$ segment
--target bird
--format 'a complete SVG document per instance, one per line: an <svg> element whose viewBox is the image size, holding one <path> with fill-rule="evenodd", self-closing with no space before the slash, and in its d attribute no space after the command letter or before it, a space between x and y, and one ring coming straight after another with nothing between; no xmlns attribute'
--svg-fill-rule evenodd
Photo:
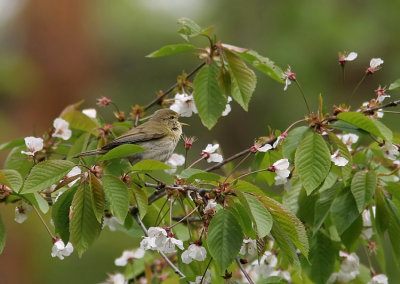
<svg viewBox="0 0 400 284"><path fill-rule="evenodd" d="M134 144L146 149L146 151L133 154L126 157L132 165L142 160L148 159L157 160L163 162L167 161L174 151L182 134L182 125L189 125L178 121L179 114L170 109L165 108L155 111L148 121L130 130L124 134L116 138L101 148L77 154L72 158L77 158L85 156L105 154L115 147L126 144Z"/></svg>

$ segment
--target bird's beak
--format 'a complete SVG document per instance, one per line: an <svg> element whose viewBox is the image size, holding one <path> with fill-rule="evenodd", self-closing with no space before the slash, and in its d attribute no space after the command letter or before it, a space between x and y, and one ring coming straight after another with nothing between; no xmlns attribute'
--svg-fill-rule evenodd
<svg viewBox="0 0 400 284"><path fill-rule="evenodd" d="M178 122L183 126L191 126L189 124L181 122Z"/></svg>

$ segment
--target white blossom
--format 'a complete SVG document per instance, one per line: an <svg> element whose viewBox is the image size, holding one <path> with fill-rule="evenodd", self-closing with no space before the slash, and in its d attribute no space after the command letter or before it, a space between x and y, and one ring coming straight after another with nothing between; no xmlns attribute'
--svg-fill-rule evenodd
<svg viewBox="0 0 400 284"><path fill-rule="evenodd" d="M274 271L269 275L272 276L277 276L281 277L290 283L291 281L291 276L289 272L288 271L284 271L279 269Z"/></svg>
<svg viewBox="0 0 400 284"><path fill-rule="evenodd" d="M207 157L207 162L211 163L212 162L216 162L218 163L223 161L223 159L222 155L214 152L219 148L219 144L211 145L213 144L208 144L206 148L203 150L202 151L202 155L206 157Z"/></svg>
<svg viewBox="0 0 400 284"><path fill-rule="evenodd" d="M185 162L185 158L184 156L179 154L173 153L170 157L166 162L166 164L171 166L173 168L164 171L170 174L172 174L176 172L176 169L178 166L182 166Z"/></svg>
<svg viewBox="0 0 400 284"><path fill-rule="evenodd" d="M356 59L358 55L356 52L350 52L346 57L345 55L344 60L347 61L352 61Z"/></svg>
<svg viewBox="0 0 400 284"><path fill-rule="evenodd" d="M381 65L385 62L380 58L372 58L370 61L370 67L376 70L376 69L380 67L380 65Z"/></svg>
<svg viewBox="0 0 400 284"><path fill-rule="evenodd" d="M125 279L124 275L120 273L115 273L117 274L109 274L109 277L106 282L103 283L105 284L128 284L128 280Z"/></svg>
<svg viewBox="0 0 400 284"><path fill-rule="evenodd" d="M63 260L65 256L69 256L73 251L74 250L72 245L69 241L66 246L63 241L60 239L53 244L51 256L53 257L57 257L61 260Z"/></svg>
<svg viewBox="0 0 400 284"><path fill-rule="evenodd" d="M115 260L114 262L116 266L126 266L128 262L129 262L134 259L139 259L144 257L145 252L143 249L139 248L136 250L124 250L122 256L116 259Z"/></svg>
<svg viewBox="0 0 400 284"><path fill-rule="evenodd" d="M335 165L338 166L342 167L347 165L349 161L345 158L341 156L340 157L340 152L338 148L331 156L331 161L334 162Z"/></svg>
<svg viewBox="0 0 400 284"><path fill-rule="evenodd" d="M207 270L204 276L204 278L203 279L203 275L199 276L196 277L195 282L191 281L190 280L190 284L211 284L211 274L210 270Z"/></svg>
<svg viewBox="0 0 400 284"><path fill-rule="evenodd" d="M269 251L266 251L261 258L259 263L258 264L258 260L256 260L250 264L254 267L254 273L260 275L264 278L268 278L275 270L275 266L277 265L278 261L276 255Z"/></svg>
<svg viewBox="0 0 400 284"><path fill-rule="evenodd" d="M349 254L349 253L343 251L339 251L339 256L343 258L339 272L335 273L332 274L328 280L328 283L333 283L337 281L342 282L348 282L356 278L356 276L360 273L359 270L359 266L360 264L358 256L354 253Z"/></svg>
<svg viewBox="0 0 400 284"><path fill-rule="evenodd" d="M277 161L272 165L272 167L273 171L277 174L275 177L276 185L284 184L287 182L287 178L288 178L290 174L290 170L288 170L289 166L289 162L288 159L281 159Z"/></svg>
<svg viewBox="0 0 400 284"><path fill-rule="evenodd" d="M399 150L397 146L391 143L387 143L387 141L381 148L383 152L385 157L391 160L396 160L399 155Z"/></svg>
<svg viewBox="0 0 400 284"><path fill-rule="evenodd" d="M182 250L184 249L183 242L180 240L176 239L172 237L168 237L161 248L159 249L162 251L166 253L172 253L176 252L175 246Z"/></svg>
<svg viewBox="0 0 400 284"><path fill-rule="evenodd" d="M29 156L34 156L36 152L41 151L43 148L43 140L44 139L31 136L30 137L26 137L24 138L26 146L27 146L28 150L29 151L21 151L22 154L31 155Z"/></svg>
<svg viewBox="0 0 400 284"><path fill-rule="evenodd" d="M75 166L75 168L74 166L68 174L67 172L66 178L68 178L78 175L82 173L81 169L79 167ZM71 187L80 179L78 178L74 180L69 183L68 184L69 187Z"/></svg>
<svg viewBox="0 0 400 284"><path fill-rule="evenodd" d="M170 109L176 112L181 116L184 117L188 117L192 116L193 113L198 113L194 100L193 96L185 93L179 94L181 93L177 93L174 98L174 102L170 107Z"/></svg>
<svg viewBox="0 0 400 284"><path fill-rule="evenodd" d="M380 103L382 103L383 102L385 98L389 98L390 96L391 95L382 94L384 95L379 95L377 98L377 102Z"/></svg>
<svg viewBox="0 0 400 284"><path fill-rule="evenodd" d="M222 116L226 116L230 113L231 109L231 107L229 103L232 101L232 97L230 96L228 96L227 103L225 109L222 113Z"/></svg>
<svg viewBox="0 0 400 284"><path fill-rule="evenodd" d="M350 152L352 149L351 145L357 142L359 138L359 136L355 134L351 134L351 133L349 134L343 134L345 135L338 134L337 136L347 147Z"/></svg>
<svg viewBox="0 0 400 284"><path fill-rule="evenodd" d="M384 274L379 274L372 277L372 279L366 284L387 284L389 283L388 280L387 276Z"/></svg>
<svg viewBox="0 0 400 284"><path fill-rule="evenodd" d="M249 238L245 238L243 241L243 243L239 252L241 255L246 256L252 256L256 254L257 252L257 245L256 240Z"/></svg>
<svg viewBox="0 0 400 284"><path fill-rule="evenodd" d="M92 108L88 108L90 109L84 109L83 108L82 113L91 118L96 118L97 114L97 113L96 109Z"/></svg>
<svg viewBox="0 0 400 284"><path fill-rule="evenodd" d="M267 143L261 147L258 148L257 146L257 150L260 152L266 152L274 148L274 147Z"/></svg>
<svg viewBox="0 0 400 284"><path fill-rule="evenodd" d="M378 109L376 113L376 117L378 118L382 118L384 115L384 113L382 109Z"/></svg>
<svg viewBox="0 0 400 284"><path fill-rule="evenodd" d="M215 199L209 199L206 206L203 211L205 214L210 211L212 210L216 210L215 209L217 205L217 201L216 203Z"/></svg>
<svg viewBox="0 0 400 284"><path fill-rule="evenodd" d="M24 202L22 202L21 205L16 207L15 210L15 216L14 220L18 223L22 223L28 218L27 214L31 213L32 209L32 206Z"/></svg>
<svg viewBox="0 0 400 284"><path fill-rule="evenodd" d="M364 240L369 240L373 235L372 223L370 211L369 209L366 209L361 213L363 225L364 227L361 234L362 238L366 239ZM374 205L372 208L373 215L375 216L376 207Z"/></svg>
<svg viewBox="0 0 400 284"><path fill-rule="evenodd" d="M182 250L184 249L183 242L172 237L167 237L167 233L164 228L156 227L150 227L148 230L148 236L143 238L140 244L140 248L147 250L152 249L150 250L155 250L162 251L166 253L171 253L176 251L175 246L176 246Z"/></svg>
<svg viewBox="0 0 400 284"><path fill-rule="evenodd" d="M279 136L278 136L275 142L274 142L272 147L275 148L279 145L280 141L284 139L286 137L281 135Z"/></svg>
<svg viewBox="0 0 400 284"><path fill-rule="evenodd" d="M63 119L61 118L56 118L53 123L53 127L55 128L54 133L51 135L54 137L58 137L63 139L64 140L68 140L72 136L72 132L69 128L69 123Z"/></svg>
<svg viewBox="0 0 400 284"><path fill-rule="evenodd" d="M194 260L200 261L204 261L205 260L207 256L207 252L205 248L202 246L195 244L191 244L186 251L183 252L181 256L182 260L183 263L188 264L192 262Z"/></svg>
<svg viewBox="0 0 400 284"><path fill-rule="evenodd" d="M122 224L116 217L112 216L105 216L103 220L103 230L106 226L108 227L110 231L116 231Z"/></svg>
<svg viewBox="0 0 400 284"><path fill-rule="evenodd" d="M291 86L291 82L295 80L296 80L296 74L291 71L291 67L289 65L286 71L285 71L283 75L283 79L285 80L285 85L284 90L285 92L290 84Z"/></svg>

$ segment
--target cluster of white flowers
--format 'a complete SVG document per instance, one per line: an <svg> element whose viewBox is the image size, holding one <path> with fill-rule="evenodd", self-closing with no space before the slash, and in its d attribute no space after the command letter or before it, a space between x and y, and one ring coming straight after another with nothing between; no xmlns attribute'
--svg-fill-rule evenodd
<svg viewBox="0 0 400 284"><path fill-rule="evenodd" d="M184 156L179 154L173 153L170 157L166 162L166 164L171 166L173 168L164 171L170 174L171 174L175 173L178 166L180 166L184 165L185 161L185 157Z"/></svg>
<svg viewBox="0 0 400 284"><path fill-rule="evenodd" d="M182 250L184 249L183 242L179 240L172 237L168 237L166 230L160 227L150 227L148 230L148 236L143 238L140 244L140 248L147 250L156 250L161 251L167 253L171 253L176 252L175 246Z"/></svg>
<svg viewBox="0 0 400 284"><path fill-rule="evenodd" d="M22 223L28 218L27 214L31 213L32 209L33 209L32 206L25 202L22 202L21 205L16 207L15 210L15 216L14 220L18 223Z"/></svg>
<svg viewBox="0 0 400 284"><path fill-rule="evenodd" d="M136 250L124 250L122 256L116 259L115 258L114 264L117 266L126 266L127 264L135 259L138 259L143 258L144 254L145 254L145 250L139 248Z"/></svg>
<svg viewBox="0 0 400 284"><path fill-rule="evenodd" d="M338 148L331 156L331 161L337 166L338 166L342 167L347 165L349 161L345 158L340 155L340 151Z"/></svg>
<svg viewBox="0 0 400 284"><path fill-rule="evenodd" d="M339 272L336 272L331 275L327 282L328 283L334 283L337 281L342 282L346 282L346 283L356 278L356 277L360 272L359 273L359 268L360 264L358 256L354 253L350 254L344 251L340 251L339 256L343 258Z"/></svg>
<svg viewBox="0 0 400 284"><path fill-rule="evenodd" d="M287 183L289 175L290 175L290 170L288 169L290 165L288 159L281 159L277 161L270 167L272 171L273 171L276 173L275 180L275 185L281 185Z"/></svg>
<svg viewBox="0 0 400 284"><path fill-rule="evenodd" d="M358 141L359 137L358 135L354 134L348 134L340 135L342 134L337 134L337 136L347 147L349 151L352 151L352 144L356 143Z"/></svg>
<svg viewBox="0 0 400 284"><path fill-rule="evenodd" d="M215 162L219 163L223 161L223 159L222 155L214 152L219 148L219 144L211 145L213 144L208 144L206 148L203 150L201 155L207 158L207 162L212 163L210 162Z"/></svg>
<svg viewBox="0 0 400 284"><path fill-rule="evenodd" d="M387 276L383 274L378 274L374 276L373 276L369 282L366 284L387 284L389 283L388 280Z"/></svg>
<svg viewBox="0 0 400 284"><path fill-rule="evenodd" d="M385 157L391 160L396 160L400 153L399 154L399 150L398 146L391 143L385 143L381 148Z"/></svg>
<svg viewBox="0 0 400 284"><path fill-rule="evenodd" d="M363 229L361 235L365 240L369 240L372 237L373 233L371 216L369 208L362 211L362 219L364 228ZM373 206L372 207L373 216L375 217L376 208L377 207Z"/></svg>
<svg viewBox="0 0 400 284"><path fill-rule="evenodd" d="M182 253L181 258L183 263L188 264L192 262L194 260L200 261L204 261L205 260L207 256L207 252L206 249L202 246L195 243L190 245L189 245L188 249Z"/></svg>
<svg viewBox="0 0 400 284"><path fill-rule="evenodd" d="M275 268L278 264L278 260L275 254L270 251L266 251L260 259L260 262L257 260L254 261L248 266L246 270L252 279L256 282L261 278L267 278L273 276L279 276L285 279L286 281L291 282L291 277L290 272Z"/></svg>
<svg viewBox="0 0 400 284"><path fill-rule="evenodd" d="M251 257L257 254L257 245L256 240L249 238L245 238L243 241L243 243L239 252L242 256Z"/></svg>
<svg viewBox="0 0 400 284"><path fill-rule="evenodd" d="M63 260L65 256L69 256L73 251L74 250L72 245L69 241L66 246L63 241L61 239L57 239L54 243L52 250L51 256L53 257L57 257L61 260Z"/></svg>

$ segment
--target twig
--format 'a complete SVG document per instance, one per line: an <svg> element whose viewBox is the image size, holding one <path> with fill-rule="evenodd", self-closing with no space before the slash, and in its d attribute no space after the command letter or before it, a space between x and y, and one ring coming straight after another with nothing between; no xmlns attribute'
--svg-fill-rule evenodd
<svg viewBox="0 0 400 284"><path fill-rule="evenodd" d="M240 269L250 284L254 284L254 282L251 278L247 272L244 268L242 264L240 263L240 259L237 257L235 258L238 265Z"/></svg>
<svg viewBox="0 0 400 284"><path fill-rule="evenodd" d="M45 227L47 231L53 240L56 239L55 237L50 230L43 218L37 209L33 204L32 206L33 208L36 213Z"/></svg>
<svg viewBox="0 0 400 284"><path fill-rule="evenodd" d="M180 220L174 224L172 226L171 224L169 228L171 228L175 226L186 219L191 215L197 210L199 206L196 207L190 212L185 216L182 218L180 218ZM173 220L173 217L171 217L171 220Z"/></svg>
<svg viewBox="0 0 400 284"><path fill-rule="evenodd" d="M299 89L305 103L309 114L310 113L311 113L310 107L309 106L305 97L305 95L301 86L297 79L295 80L294 80Z"/></svg>
<svg viewBox="0 0 400 284"><path fill-rule="evenodd" d="M168 264L174 271L177 274L183 278L186 277L185 274L183 274L175 264L171 262L171 261L162 251L158 251L158 252L164 259ZM145 236L148 236L148 232L147 229L138 215L139 214L135 214L134 216L136 220L142 229L145 234Z"/></svg>
<svg viewBox="0 0 400 284"><path fill-rule="evenodd" d="M377 110L389 107L394 107L400 104L400 100L395 100L397 101L394 101L384 104L383 105L370 108L363 110L363 113L369 114L373 114L375 110Z"/></svg>
<svg viewBox="0 0 400 284"><path fill-rule="evenodd" d="M178 83L175 83L168 89L155 99L147 105L145 106L145 110L149 109L151 107L161 101L161 99L173 91L178 85ZM202 68L206 63L207 62L203 62L199 65L187 75L187 78L189 78L192 76Z"/></svg>
<svg viewBox="0 0 400 284"><path fill-rule="evenodd" d="M368 74L369 73L365 73L362 78L358 83L351 94L350 97L349 96L346 102L347 105L351 100L354 95L357 91L360 86L364 81L366 78Z"/></svg>

